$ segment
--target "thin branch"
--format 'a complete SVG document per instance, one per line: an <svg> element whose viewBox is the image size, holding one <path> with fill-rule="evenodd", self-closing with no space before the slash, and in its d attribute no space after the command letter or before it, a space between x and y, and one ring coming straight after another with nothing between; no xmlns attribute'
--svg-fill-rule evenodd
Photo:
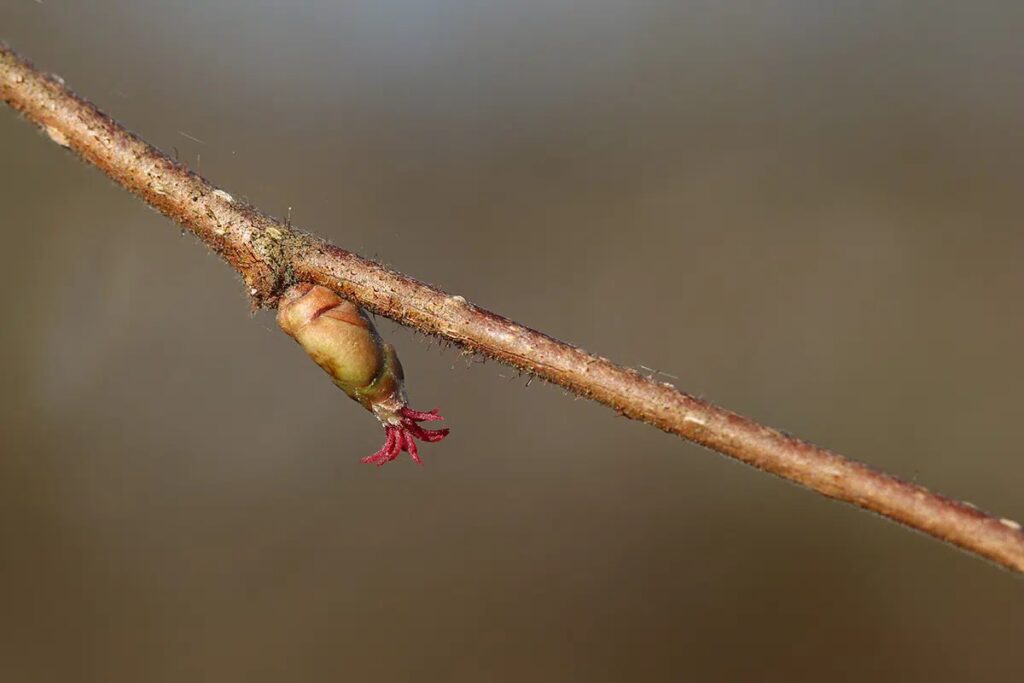
<svg viewBox="0 0 1024 683"><path fill-rule="evenodd" d="M124 129L92 104L69 91L58 78L42 73L10 49L0 45L0 95L9 105L46 132L54 142L71 150L170 218L191 231L243 276L255 306L273 307L286 286L304 280L330 287L374 312L545 379L629 416L831 497L865 508L1012 569L1024 573L1024 534L1019 523L983 513L971 505L946 498L733 413L500 316L293 228L232 197Z"/></svg>

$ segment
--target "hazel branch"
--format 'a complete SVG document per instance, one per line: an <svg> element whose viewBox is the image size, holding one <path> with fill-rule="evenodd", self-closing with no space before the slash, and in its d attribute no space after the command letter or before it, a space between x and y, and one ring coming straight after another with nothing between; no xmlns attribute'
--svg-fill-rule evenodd
<svg viewBox="0 0 1024 683"><path fill-rule="evenodd" d="M103 171L113 180L190 231L243 276L255 306L275 307L287 288L302 281L322 285L379 314L543 378L636 419L831 497L872 511L1016 571L1024 573L1024 534L1019 523L987 514L966 503L949 499L738 415L471 304L464 300L297 230L232 197L135 136L87 101L65 88L61 80L40 71L4 45L0 47L0 98L60 144Z"/></svg>

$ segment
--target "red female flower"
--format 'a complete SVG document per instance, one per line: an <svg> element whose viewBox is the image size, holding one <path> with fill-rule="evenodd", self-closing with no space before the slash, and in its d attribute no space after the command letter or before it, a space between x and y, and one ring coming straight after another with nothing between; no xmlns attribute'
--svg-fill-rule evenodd
<svg viewBox="0 0 1024 683"><path fill-rule="evenodd" d="M403 370L392 345L383 342L367 315L359 307L327 288L309 283L301 283L290 287L283 296L278 308L277 321L280 327L297 341L314 361L331 376L337 386L375 415L385 429L386 437L383 447L372 455L362 458L362 462L380 466L395 459L403 451L407 451L415 462L422 464L415 440L434 442L443 440L449 433L448 429L425 429L417 423L443 420L437 409L427 412L413 410L408 407Z"/></svg>

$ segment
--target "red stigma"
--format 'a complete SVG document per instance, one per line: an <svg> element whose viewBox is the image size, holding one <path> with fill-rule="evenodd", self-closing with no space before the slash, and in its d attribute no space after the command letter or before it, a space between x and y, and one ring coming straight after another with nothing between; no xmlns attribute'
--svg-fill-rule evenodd
<svg viewBox="0 0 1024 683"><path fill-rule="evenodd" d="M418 422L426 422L443 421L438 408L425 412L413 410L404 405L398 412L400 424L385 424L386 439L384 445L374 454L362 458L361 462L381 466L397 458L402 451L406 451L416 463L422 464L415 439L430 443L442 441L450 433L448 428L434 430L421 427Z"/></svg>

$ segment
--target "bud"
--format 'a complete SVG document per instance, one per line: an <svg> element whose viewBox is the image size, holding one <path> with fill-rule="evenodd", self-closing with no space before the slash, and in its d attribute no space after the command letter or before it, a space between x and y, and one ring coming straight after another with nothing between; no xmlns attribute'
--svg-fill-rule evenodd
<svg viewBox="0 0 1024 683"><path fill-rule="evenodd" d="M386 431L385 444L379 451L362 459L364 463L380 465L395 459L402 450L407 451L415 462L422 464L414 438L429 442L441 441L448 433L449 429L431 430L422 428L417 422L443 420L436 409L429 412L416 411L408 408L402 368L392 345L383 342L369 318L359 307L327 288L306 283L291 286L284 294L278 308L277 321L282 330L295 339L318 365L329 374L336 385L377 417Z"/></svg>

